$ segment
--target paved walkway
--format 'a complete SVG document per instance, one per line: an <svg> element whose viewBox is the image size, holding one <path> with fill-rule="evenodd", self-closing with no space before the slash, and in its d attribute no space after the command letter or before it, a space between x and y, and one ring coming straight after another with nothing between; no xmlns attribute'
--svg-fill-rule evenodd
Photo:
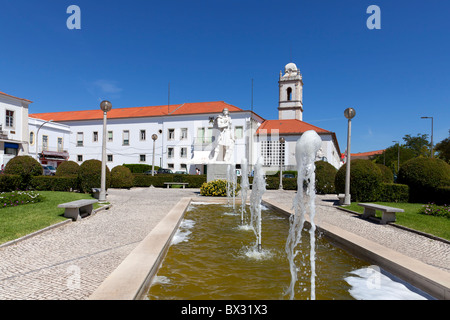
<svg viewBox="0 0 450 320"><path fill-rule="evenodd" d="M182 197L198 196L198 189L161 189L138 188L130 190L108 190L109 194L108 199L113 205L110 210L100 212L93 216L76 223L70 223L9 246L0 248L0 300L48 300L69 299L82 300L87 298L145 237ZM320 225L320 221L325 221L378 242L400 252L447 271L450 277L450 245L390 226L383 226L357 218L351 214L332 207L334 196L319 196L317 202L317 216L316 223ZM285 203L291 203L295 192L274 190L266 192L265 197Z"/></svg>

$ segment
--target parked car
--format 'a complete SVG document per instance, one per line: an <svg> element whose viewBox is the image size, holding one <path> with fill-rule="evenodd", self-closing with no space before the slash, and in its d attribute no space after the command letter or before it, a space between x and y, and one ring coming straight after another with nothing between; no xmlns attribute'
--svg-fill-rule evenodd
<svg viewBox="0 0 450 320"><path fill-rule="evenodd" d="M144 174L151 175L152 175L152 170L147 170L149 171L145 171ZM158 173L157 170L153 170L153 173L156 174Z"/></svg>
<svg viewBox="0 0 450 320"><path fill-rule="evenodd" d="M175 174L189 174L185 171L176 171Z"/></svg>
<svg viewBox="0 0 450 320"><path fill-rule="evenodd" d="M283 174L283 178L294 178L296 177L292 174Z"/></svg>
<svg viewBox="0 0 450 320"><path fill-rule="evenodd" d="M159 174L173 174L173 171L171 169L159 168L157 172Z"/></svg>
<svg viewBox="0 0 450 320"><path fill-rule="evenodd" d="M43 175L50 176L52 176L56 174L56 168L52 167L54 166L46 165L41 166L43 167Z"/></svg>

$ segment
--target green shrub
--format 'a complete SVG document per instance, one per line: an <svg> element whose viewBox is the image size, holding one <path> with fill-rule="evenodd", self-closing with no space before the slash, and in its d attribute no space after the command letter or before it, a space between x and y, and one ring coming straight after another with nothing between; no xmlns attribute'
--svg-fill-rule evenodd
<svg viewBox="0 0 450 320"><path fill-rule="evenodd" d="M31 178L30 186L33 190L44 191L72 191L77 189L78 183L78 177L74 175L69 176L36 176Z"/></svg>
<svg viewBox="0 0 450 320"><path fill-rule="evenodd" d="M381 190L382 179L380 170L372 161L363 159L351 160L350 171L350 192L352 201L377 201ZM335 181L336 193L345 193L345 186L346 164L340 168L336 174Z"/></svg>
<svg viewBox="0 0 450 320"><path fill-rule="evenodd" d="M337 170L334 166L329 163L325 161L315 161L316 170L315 171L316 175L316 179L315 183L316 193L321 194L332 194L336 192L335 185L335 178Z"/></svg>
<svg viewBox="0 0 450 320"><path fill-rule="evenodd" d="M0 195L0 208L13 207L26 204L35 203L42 201L42 197L40 194L33 191L14 191L6 193L2 192Z"/></svg>
<svg viewBox="0 0 450 320"><path fill-rule="evenodd" d="M450 165L440 159L434 158L427 158L419 157L408 160L401 166L398 176L398 182L409 186L410 190L410 196L409 201L422 203L435 202L439 196L438 193L438 188L443 187L450 186Z"/></svg>
<svg viewBox="0 0 450 320"><path fill-rule="evenodd" d="M57 167L56 172L56 176L63 176L78 175L79 170L80 168L79 164L73 161L66 161L64 162L63 162Z"/></svg>
<svg viewBox="0 0 450 320"><path fill-rule="evenodd" d="M93 188L101 188L101 171L102 163L100 160L92 159L86 161L81 164L78 175L79 179L79 183L80 191L86 193L91 193ZM110 186L111 174L109 169L106 165L106 190Z"/></svg>
<svg viewBox="0 0 450 320"><path fill-rule="evenodd" d="M386 202L408 202L409 196L409 188L407 185L392 183L383 183L381 184L380 193L377 201Z"/></svg>
<svg viewBox="0 0 450 320"><path fill-rule="evenodd" d="M25 190L27 186L23 187L22 178L22 176L18 175L16 175L2 174L1 176L0 174L0 192L7 192L19 190Z"/></svg>
<svg viewBox="0 0 450 320"><path fill-rule="evenodd" d="M445 186L443 187L439 187L436 189L435 196L435 200L436 204L440 204L442 205L446 204L450 204L450 186Z"/></svg>
<svg viewBox="0 0 450 320"><path fill-rule="evenodd" d="M266 176L266 189L269 190L279 189L280 180L279 179L279 175L277 176ZM297 190L297 178L282 178L283 188L285 190Z"/></svg>
<svg viewBox="0 0 450 320"><path fill-rule="evenodd" d="M200 194L203 196L215 196L226 197L227 195L227 184L226 180L222 179L217 179L212 181L203 183L203 184L200 189ZM234 191L232 190L231 189L232 193L231 195L235 194L236 195L240 188L240 186L238 183Z"/></svg>
<svg viewBox="0 0 450 320"><path fill-rule="evenodd" d="M392 183L394 182L394 178L393 171L386 166L385 165L376 163L377 167L379 168L381 172L382 182L387 183Z"/></svg>
<svg viewBox="0 0 450 320"><path fill-rule="evenodd" d="M129 188L133 187L133 175L128 167L122 166L118 166L114 167L111 171L111 187L114 188Z"/></svg>
<svg viewBox="0 0 450 320"><path fill-rule="evenodd" d="M152 170L152 166L147 164L123 164L123 166L128 167L126 168L130 169L131 173L143 173L147 171L151 171ZM159 169L159 166L155 166L154 169L155 171Z"/></svg>
<svg viewBox="0 0 450 320"><path fill-rule="evenodd" d="M19 190L26 190L30 187L30 183L31 177L35 176L42 175L43 169L40 163L36 160L30 156L16 156L7 163L4 169L4 173L11 175L16 175L21 177L21 181L18 187Z"/></svg>
<svg viewBox="0 0 450 320"><path fill-rule="evenodd" d="M29 177L38 175L42 175L43 169L39 162L30 156L16 156L7 163L4 169L4 173L7 174L27 176Z"/></svg>

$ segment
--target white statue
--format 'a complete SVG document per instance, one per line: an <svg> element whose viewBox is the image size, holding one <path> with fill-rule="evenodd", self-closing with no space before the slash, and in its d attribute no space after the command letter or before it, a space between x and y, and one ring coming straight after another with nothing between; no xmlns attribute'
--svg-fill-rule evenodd
<svg viewBox="0 0 450 320"><path fill-rule="evenodd" d="M215 126L219 133L216 136L215 147L212 151L210 155L210 159L216 161L220 161L229 162L233 158L233 154L235 142L235 138L232 129L232 122L227 107L222 112L215 120Z"/></svg>

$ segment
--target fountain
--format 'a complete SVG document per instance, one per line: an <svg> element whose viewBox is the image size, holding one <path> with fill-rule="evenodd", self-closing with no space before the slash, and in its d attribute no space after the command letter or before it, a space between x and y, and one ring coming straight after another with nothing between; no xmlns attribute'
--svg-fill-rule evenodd
<svg viewBox="0 0 450 320"><path fill-rule="evenodd" d="M262 197L266 189L266 184L264 176L262 169L262 159L263 158L259 157L255 166L253 183L252 184L252 191L250 197L251 224L255 233L256 237L256 247L260 253L262 248L261 229L261 205Z"/></svg>
<svg viewBox="0 0 450 320"><path fill-rule="evenodd" d="M320 148L321 144L321 139L315 131L310 130L304 133L297 142L296 147L296 156L298 176L297 181L298 190L293 203L294 214L290 218L290 229L286 244L286 251L290 265L291 278L291 282L287 292L290 294L290 299L293 300L295 286L298 277L297 272L298 267L295 263L295 258L299 252L296 248L301 241L301 237L306 213L309 205L309 213L311 222L310 235L310 240L311 282L311 300L315 300L315 233L316 227L314 223L315 209L315 167L314 163L316 155ZM306 203L304 198L305 194L310 200Z"/></svg>
<svg viewBox="0 0 450 320"><path fill-rule="evenodd" d="M321 139L315 131L307 131L296 143L297 176L298 190L293 201L293 214L288 216L279 211L262 210L262 197L267 188L262 168L262 158L257 160L250 198L251 227L256 235L256 244L252 253L248 255L248 247L242 244L252 241L248 233L242 232L243 228L236 227L236 216L227 213L231 192L228 193L227 205L217 204L192 203L180 228L157 274L154 278L148 294L148 299L210 299L219 300L239 299L243 300L254 299L279 299L288 294L290 299L306 299L308 280L310 288L309 299L316 300L316 284L319 299L352 299L356 298L370 299L370 293L362 287L368 282L360 276L364 270L371 270L368 263L331 244L321 236L316 238L315 209L315 156L321 145ZM246 193L248 189L247 174L247 163L245 159L242 164L241 225L244 219ZM234 180L232 166L229 165L227 179L230 191ZM303 230L307 214L310 219L309 233ZM274 254L266 255L262 253L262 242L263 230L265 239L264 251ZM302 282L301 290L295 290L298 281ZM320 281L316 283L316 262Z"/></svg>
<svg viewBox="0 0 450 320"><path fill-rule="evenodd" d="M235 164L228 164L227 168L226 181L227 202L228 206L232 202L233 211L235 211L235 199L237 183L236 168Z"/></svg>
<svg viewBox="0 0 450 320"><path fill-rule="evenodd" d="M247 159L243 158L241 164L241 183L240 181L241 189L241 225L245 224L244 223L244 214L246 211L246 207L247 195L250 185L249 187L248 172L248 163Z"/></svg>

